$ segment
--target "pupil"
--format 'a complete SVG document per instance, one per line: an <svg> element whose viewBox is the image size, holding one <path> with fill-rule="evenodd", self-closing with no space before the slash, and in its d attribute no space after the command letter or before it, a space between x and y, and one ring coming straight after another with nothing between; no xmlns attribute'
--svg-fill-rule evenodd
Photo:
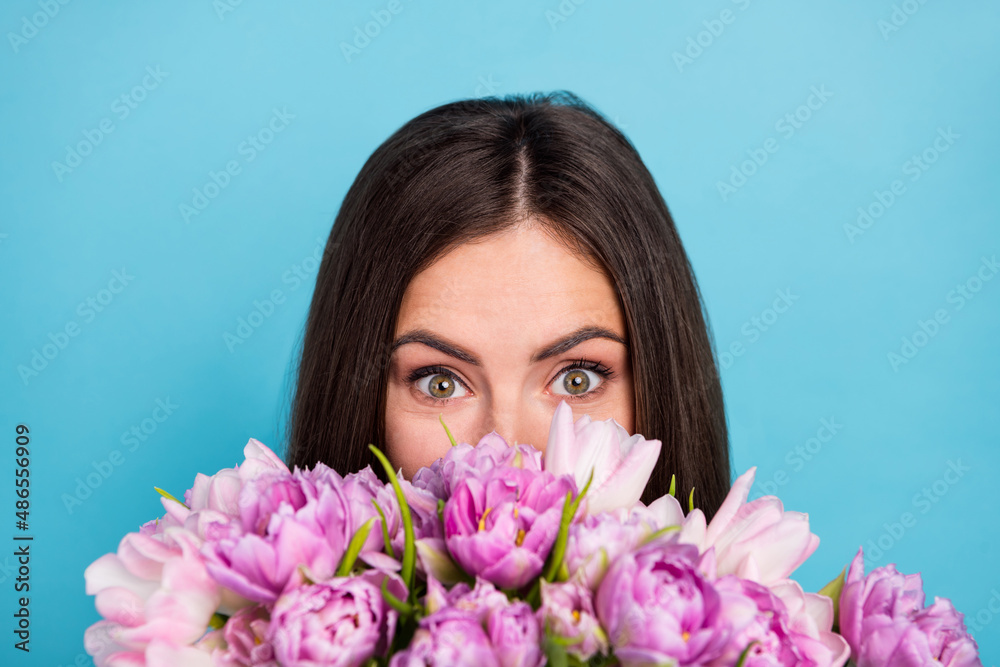
<svg viewBox="0 0 1000 667"><path fill-rule="evenodd" d="M447 398L453 391L453 384L447 376L442 375L438 375L434 376L433 380L438 380L430 385L432 393L439 398Z"/></svg>
<svg viewBox="0 0 1000 667"><path fill-rule="evenodd" d="M564 383L565 388L571 393L576 394L581 394L586 392L589 388L590 381L586 374L581 369L567 373Z"/></svg>

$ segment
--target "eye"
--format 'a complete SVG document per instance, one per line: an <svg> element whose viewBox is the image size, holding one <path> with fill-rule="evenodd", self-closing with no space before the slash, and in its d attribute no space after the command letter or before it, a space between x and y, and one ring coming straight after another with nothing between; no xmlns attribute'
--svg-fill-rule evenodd
<svg viewBox="0 0 1000 667"><path fill-rule="evenodd" d="M407 382L413 382L419 390L433 400L444 401L453 398L459 398L464 396L468 393L464 386L453 373L442 367L429 367L416 370L407 378Z"/></svg>
<svg viewBox="0 0 1000 667"><path fill-rule="evenodd" d="M610 369L597 362L581 359L560 371L559 375L553 380L553 393L564 396L577 397L591 397L603 392L605 381L614 375Z"/></svg>

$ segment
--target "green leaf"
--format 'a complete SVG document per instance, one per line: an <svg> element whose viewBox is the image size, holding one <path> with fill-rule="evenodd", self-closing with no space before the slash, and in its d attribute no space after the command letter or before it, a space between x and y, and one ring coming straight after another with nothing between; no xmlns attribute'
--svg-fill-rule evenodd
<svg viewBox="0 0 1000 667"><path fill-rule="evenodd" d="M593 480L594 470L592 469L587 482L583 489L576 498L572 500L572 492L568 492L565 500L558 533L552 550L549 556L549 562L544 575L546 581L550 582L554 581L562 563L565 554L568 537L569 526L573 519L581 502L588 490Z"/></svg>
<svg viewBox="0 0 1000 667"><path fill-rule="evenodd" d="M404 530L404 550L402 562L401 576L407 589L410 593L410 598L414 597L415 552L416 551L413 525L411 513L400 483L390 463L384 454L373 444L369 444L369 448L383 466L396 494Z"/></svg>
<svg viewBox="0 0 1000 667"><path fill-rule="evenodd" d="M554 667L569 667L568 655L564 645L547 635L543 638L542 645L543 651L547 659L547 665Z"/></svg>
<svg viewBox="0 0 1000 667"><path fill-rule="evenodd" d="M840 600L846 577L847 568L845 567L838 576L831 581L818 591L819 594L824 595L832 599L833 602L834 616L833 628L835 632L839 631L839 610Z"/></svg>
<svg viewBox="0 0 1000 667"><path fill-rule="evenodd" d="M460 568L453 560L446 548L438 550L430 546L428 540L417 540L416 547L420 560L428 574L432 576L447 587L459 582L468 583L472 588L475 584L475 579Z"/></svg>
<svg viewBox="0 0 1000 667"><path fill-rule="evenodd" d="M457 442L448 428L443 419L443 414L439 414L439 419L441 424L444 428L449 439L452 447L457 446Z"/></svg>
<svg viewBox="0 0 1000 667"><path fill-rule="evenodd" d="M692 487L689 497L689 512L693 511L694 507L693 496L694 498L694 488Z"/></svg>
<svg viewBox="0 0 1000 667"><path fill-rule="evenodd" d="M335 573L336 577L344 577L350 574L361 550L371 531L376 518L372 517L365 522L354 534L347 548Z"/></svg>
<svg viewBox="0 0 1000 667"><path fill-rule="evenodd" d="M212 616L209 621L209 627L216 630L222 628L228 620L229 616L215 612Z"/></svg>
<svg viewBox="0 0 1000 667"><path fill-rule="evenodd" d="M389 578L387 576L382 579L381 590L384 599L387 603L402 615L407 616L415 612L414 606L394 596L387 588Z"/></svg>
<svg viewBox="0 0 1000 667"><path fill-rule="evenodd" d="M643 545L647 544L668 533L681 530L682 526L678 525L671 525L660 529L652 533L642 541Z"/></svg>
<svg viewBox="0 0 1000 667"><path fill-rule="evenodd" d="M168 492L164 490L154 486L154 489L162 496L178 503L187 509L190 509L186 504L176 498Z"/></svg>
<svg viewBox="0 0 1000 667"><path fill-rule="evenodd" d="M395 558L395 554L390 541L386 517L382 509L373 497L371 501L380 516L383 536L384 546L386 554L392 558Z"/></svg>
<svg viewBox="0 0 1000 667"><path fill-rule="evenodd" d="M310 575L312 574L307 566L301 564L297 566L297 570L300 574L302 576L303 580L306 585L312 585L316 583Z"/></svg>
<svg viewBox="0 0 1000 667"><path fill-rule="evenodd" d="M676 476L672 473L671 481L668 493L671 496L676 497Z"/></svg>
<svg viewBox="0 0 1000 667"><path fill-rule="evenodd" d="M742 667L744 664L752 647L760 641L755 640L755 641L750 642L741 654L735 666L736 667Z"/></svg>

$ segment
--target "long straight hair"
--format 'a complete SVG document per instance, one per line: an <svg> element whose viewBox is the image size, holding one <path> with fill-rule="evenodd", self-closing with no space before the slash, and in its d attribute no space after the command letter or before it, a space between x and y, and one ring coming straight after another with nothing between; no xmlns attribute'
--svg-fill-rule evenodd
<svg viewBox="0 0 1000 667"><path fill-rule="evenodd" d="M662 453L642 499L647 503L667 492L674 474L679 498L693 487L695 503L711 519L730 488L729 448L723 398L713 342L693 271L661 193L631 142L591 106L567 91L461 100L429 110L407 122L374 151L353 182L336 217L320 266L304 334L288 425L287 463L308 468L321 461L344 474L376 463L367 447L370 442L384 448L386 398L391 344L404 291L417 273L456 246L502 232L530 218L541 222L586 259L601 266L614 282L628 331L635 392L635 432L662 441Z"/></svg>

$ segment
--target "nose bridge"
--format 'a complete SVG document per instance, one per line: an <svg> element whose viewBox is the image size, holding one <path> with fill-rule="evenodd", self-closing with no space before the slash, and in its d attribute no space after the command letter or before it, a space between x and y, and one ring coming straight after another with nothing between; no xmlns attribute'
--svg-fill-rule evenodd
<svg viewBox="0 0 1000 667"><path fill-rule="evenodd" d="M523 427L523 416L524 406L523 397L517 392L509 391L494 393L484 411L484 428L483 435L495 430L510 446L516 442L521 442L521 431Z"/></svg>
<svg viewBox="0 0 1000 667"><path fill-rule="evenodd" d="M484 434L494 430L512 446L517 440L520 419L518 406L510 403L495 401L486 409Z"/></svg>
<svg viewBox="0 0 1000 667"><path fill-rule="evenodd" d="M545 441L536 442L541 435L534 433L535 427L530 407L521 395L516 396L496 396L484 411L482 432L479 437L494 430L511 446L515 444L531 444L539 449L544 449Z"/></svg>

